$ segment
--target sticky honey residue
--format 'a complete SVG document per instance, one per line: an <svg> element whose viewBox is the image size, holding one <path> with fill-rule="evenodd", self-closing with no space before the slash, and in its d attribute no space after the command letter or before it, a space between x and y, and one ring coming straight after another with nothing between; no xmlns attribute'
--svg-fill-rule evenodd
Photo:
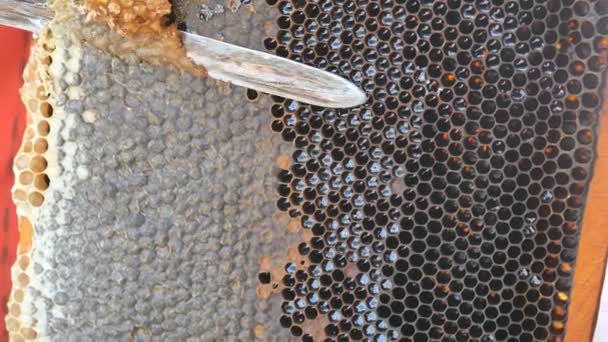
<svg viewBox="0 0 608 342"><path fill-rule="evenodd" d="M56 13L56 23L75 23L83 27L79 32L84 41L98 48L120 56L126 54L131 53L153 65L169 64L183 70L189 71L199 76L206 76L207 72L202 66L196 65L188 58L181 39L181 33L172 21L171 4L168 0L83 0L53 0L50 5ZM96 28L94 24L106 25L112 31L104 32ZM84 16L81 21L75 20L77 16Z"/></svg>
<svg viewBox="0 0 608 342"><path fill-rule="evenodd" d="M277 157L276 163L279 168L283 170L288 170L289 166L291 162L291 159L289 155L281 155Z"/></svg>
<svg viewBox="0 0 608 342"><path fill-rule="evenodd" d="M25 253L29 252L31 248L32 244L33 232L33 228L31 222L25 217L20 217L19 229L20 231L19 244L19 248L20 252Z"/></svg>

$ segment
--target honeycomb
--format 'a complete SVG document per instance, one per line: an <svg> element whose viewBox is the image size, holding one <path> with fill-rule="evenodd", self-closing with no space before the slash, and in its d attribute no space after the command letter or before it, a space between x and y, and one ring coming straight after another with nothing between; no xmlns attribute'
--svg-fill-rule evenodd
<svg viewBox="0 0 608 342"><path fill-rule="evenodd" d="M73 30L78 21L55 20L38 38L25 74L26 83L21 92L28 111L28 130L13 167L18 177L13 192L20 221L19 259L12 268L13 285L6 321L11 341L38 340L46 341L181 340L285 340L287 335L273 319L280 307L279 298L260 301L257 294L259 261L268 255L280 261L282 252L298 238L283 234L290 217L274 208L278 169L293 151L268 126L267 108L271 105L269 97L246 98L247 91L182 71L171 65L155 66L143 61L136 51L121 51L120 56L93 41L84 41ZM121 39L100 25L88 24L80 30L98 33L101 38ZM250 44L262 47L262 35L252 36Z"/></svg>
<svg viewBox="0 0 608 342"><path fill-rule="evenodd" d="M373 99L363 108L336 111L303 105L290 100L274 98L272 129L295 147L291 165L280 176L278 208L296 218L312 238L297 245L302 263L292 259L273 272L262 269L260 283L278 287L282 298L280 324L305 342L321 338L331 341L367 340L524 341L563 339L581 220L595 150L596 124L600 113L608 37L608 2L563 0L396 1L336 0L267 0L279 13L277 35L266 38L263 45L276 54L342 75L362 87Z"/></svg>
<svg viewBox="0 0 608 342"><path fill-rule="evenodd" d="M25 298L25 293L30 285L32 268L31 262L33 237L34 232L31 219L46 200L44 195L50 184L49 175L57 174L56 161L56 156L48 151L49 144L48 140L53 138L50 132L51 122L55 121L51 97L52 89L52 81L50 74L51 54L54 48L51 41L47 39L47 43L38 45L32 49L30 60L24 71L24 82L21 93L26 108L27 118L27 128L23 137L23 142L15 158L13 168L15 176L15 185L12 191L12 197L17 209L19 225L19 238L17 260L11 271L13 287L8 304L8 314L6 318L6 327L13 341L33 340L39 336L33 328L34 323L26 319L21 320L22 312L29 298ZM42 32L41 39L46 40L48 32Z"/></svg>
<svg viewBox="0 0 608 342"><path fill-rule="evenodd" d="M200 1L175 1L175 20L178 27L253 48L265 50L339 74L355 82L370 95L370 103L355 109L329 110L193 77L171 66L156 66L141 62L136 52L78 39L69 25L55 22L32 54L24 95L31 127L14 166L25 174L14 187L22 237L7 321L12 340L137 340L390 341L561 341L565 333L582 214L594 159L597 123L601 108L608 41L608 5L607 1L541 0L432 1L428 0L265 0L214 11L213 17L201 16ZM89 23L81 28L104 41L107 28Z"/></svg>

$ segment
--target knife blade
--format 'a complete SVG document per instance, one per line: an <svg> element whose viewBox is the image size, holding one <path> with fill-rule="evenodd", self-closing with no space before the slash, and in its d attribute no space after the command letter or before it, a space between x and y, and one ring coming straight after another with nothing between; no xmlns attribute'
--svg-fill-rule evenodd
<svg viewBox="0 0 608 342"><path fill-rule="evenodd" d="M183 43L188 56L194 63L204 66L207 70L210 77L273 95L323 107L334 108L348 108L360 105L367 101L367 97L364 92L351 82L334 74L281 57L235 45L187 32L182 32ZM15 27L33 32L40 31L48 21L52 20L53 14L49 7L24 1L12 0L0 0L0 24Z"/></svg>

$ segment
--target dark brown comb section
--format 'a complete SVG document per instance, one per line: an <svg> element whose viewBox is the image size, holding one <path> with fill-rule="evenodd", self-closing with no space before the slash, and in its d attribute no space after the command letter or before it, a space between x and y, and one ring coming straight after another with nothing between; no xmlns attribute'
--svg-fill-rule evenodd
<svg viewBox="0 0 608 342"><path fill-rule="evenodd" d="M564 334L581 219L595 154L594 149L608 45L608 1L540 0L503 1L357 0L284 1L266 0L280 12L277 36L265 39L265 47L279 55L340 74L361 86L370 95L369 105L353 110L325 110L277 98L271 109L273 130L296 147L289 169L280 174L278 207L297 219L313 236L297 247L306 263L286 263L282 279L274 279L283 299L281 325L306 341L390 340L497 341L561 340ZM272 282L268 273L260 275L262 282Z"/></svg>

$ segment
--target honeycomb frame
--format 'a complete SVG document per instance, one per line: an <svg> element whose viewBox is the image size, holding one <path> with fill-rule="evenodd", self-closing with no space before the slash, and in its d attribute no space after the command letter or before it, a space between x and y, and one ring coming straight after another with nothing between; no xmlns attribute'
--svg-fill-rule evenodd
<svg viewBox="0 0 608 342"><path fill-rule="evenodd" d="M328 110L272 96L267 128L295 151L277 154L276 201L276 221L282 227L258 228L255 236L265 241L284 239L272 248L260 242L256 287L245 298L256 300L256 309L248 309L255 321L230 322L230 326L244 326L240 339L288 339L287 334L305 341L392 340L561 341L565 334L582 215L596 152L597 124L601 109L608 44L608 4L604 1L547 0L407 1L324 0L309 3L298 0L271 0L244 8L253 19L264 6L272 6L271 19L254 19L254 29L265 34L262 44L268 51L342 75L361 86L371 96L370 104L351 110ZM187 20L178 24L202 33L214 26L242 24L226 15L216 15L208 24ZM12 330L17 340L48 336L32 322L22 319ZM15 265L13 279L32 283L31 268L26 259ZM174 332L168 329L133 328L131 338L144 338ZM30 247L29 231L35 231L29 220L21 219L22 250ZM250 90L240 95L252 105L264 107L266 97ZM234 329L215 327L214 338L237 338ZM97 123L101 114L87 110L81 115L85 123ZM33 163L38 172L53 170L53 157L45 163ZM40 194L46 199L57 184L49 173L50 188ZM36 185L34 174L24 174L23 183ZM39 203L40 197L20 194L19 198ZM165 147L156 142L149 149L160 154ZM239 41L237 28L225 34ZM87 170L79 170L82 179L90 176ZM221 96L228 96L233 90L227 86ZM62 114L53 106L53 119ZM129 58L127 64L142 67ZM127 98L127 106L138 99Z"/></svg>

